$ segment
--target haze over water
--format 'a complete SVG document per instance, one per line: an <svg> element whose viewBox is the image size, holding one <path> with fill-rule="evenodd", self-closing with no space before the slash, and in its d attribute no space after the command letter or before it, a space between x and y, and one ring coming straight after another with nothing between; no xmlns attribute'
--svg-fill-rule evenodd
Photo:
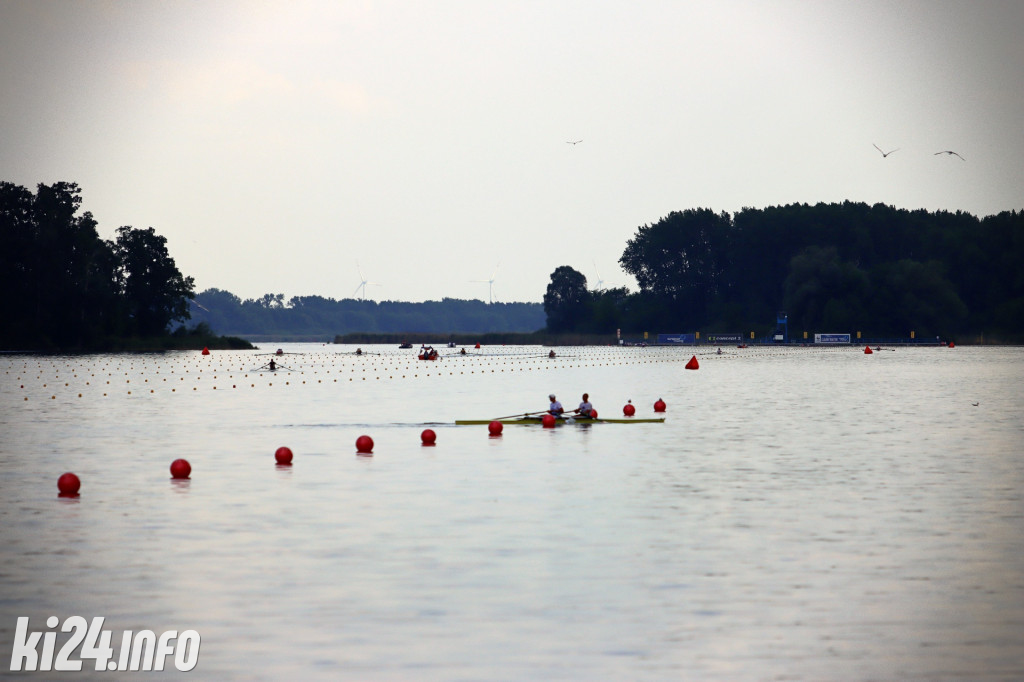
<svg viewBox="0 0 1024 682"><path fill-rule="evenodd" d="M54 357L0 356L0 548L0 676L8 676L16 617L27 615L38 632L48 616L105 616L116 649L122 630L197 630L203 641L196 670L165 675L217 680L1012 680L1024 678L1024 485L1021 348L898 348L865 355L862 348L700 349L698 371L683 370L694 348L558 348L555 360L539 347L486 348L428 364L388 345L357 357L348 346L283 344L285 372L253 372L269 359L263 351ZM647 417L658 397L668 404L665 424L506 427L501 438L489 438L486 426L453 426L455 418L489 418L545 408L550 391L571 408L585 390L602 416L617 416L628 399ZM58 499L55 480L67 470L83 479L79 499ZM60 673L62 679L133 678L132 673L94 673L88 660L82 673ZM189 482L171 481L168 466L181 456L193 464ZM272 453L282 444L296 452L293 467L276 467ZM356 456L354 440L365 433L375 440L373 457ZM419 433L428 426L437 432L437 446L422 447Z"/></svg>

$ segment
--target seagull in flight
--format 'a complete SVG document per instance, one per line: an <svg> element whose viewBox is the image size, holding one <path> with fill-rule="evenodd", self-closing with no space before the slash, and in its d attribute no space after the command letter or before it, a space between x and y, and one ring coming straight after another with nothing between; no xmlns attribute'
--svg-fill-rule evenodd
<svg viewBox="0 0 1024 682"><path fill-rule="evenodd" d="M582 142L583 140L581 139L579 140L571 141L567 141L566 143L574 146Z"/></svg>
<svg viewBox="0 0 1024 682"><path fill-rule="evenodd" d="M960 155L957 152L949 150L939 151L933 154L936 155L944 154L957 156L959 158L963 161L965 161L965 159Z"/></svg>
<svg viewBox="0 0 1024 682"><path fill-rule="evenodd" d="M896 151L899 151L899 148L894 149L888 152L883 151L882 149L877 146L878 145L873 144L874 147L882 154L883 158L884 158L893 153Z"/></svg>

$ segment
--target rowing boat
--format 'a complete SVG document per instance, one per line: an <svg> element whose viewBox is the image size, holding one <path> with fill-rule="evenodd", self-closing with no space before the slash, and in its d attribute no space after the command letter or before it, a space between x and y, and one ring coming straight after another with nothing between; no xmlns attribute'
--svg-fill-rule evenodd
<svg viewBox="0 0 1024 682"><path fill-rule="evenodd" d="M565 419L558 419L555 424L584 424L607 423L618 424L641 423L661 423L665 422L665 417L645 418L600 418L595 419L580 417L576 417L569 420ZM507 425L536 425L542 423L542 416L523 416L498 419L466 420L456 420L455 425L487 425L494 421Z"/></svg>

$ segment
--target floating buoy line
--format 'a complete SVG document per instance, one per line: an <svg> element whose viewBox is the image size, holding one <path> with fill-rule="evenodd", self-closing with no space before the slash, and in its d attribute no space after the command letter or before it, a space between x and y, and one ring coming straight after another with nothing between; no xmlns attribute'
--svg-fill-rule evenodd
<svg viewBox="0 0 1024 682"><path fill-rule="evenodd" d="M847 346L835 347L761 346L725 349L721 354L713 346L607 346L555 347L555 358L538 351L537 347L492 347L463 353L446 347L437 361L417 360L417 350L376 350L357 355L349 351L302 353L288 353L288 367L270 371L261 360L267 353L252 351L177 352L158 355L14 356L0 357L0 391L21 393L24 400L55 399L70 393L79 398L120 394L139 396L161 393L191 393L210 390L276 389L370 381L392 381L465 377L483 377L502 373L543 372L569 369L658 364L680 364L693 369L706 362L830 353L864 353L860 347Z"/></svg>

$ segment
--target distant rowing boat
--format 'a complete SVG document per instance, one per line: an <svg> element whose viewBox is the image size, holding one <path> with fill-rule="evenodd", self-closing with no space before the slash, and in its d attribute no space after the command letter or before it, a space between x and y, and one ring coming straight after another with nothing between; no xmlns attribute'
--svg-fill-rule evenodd
<svg viewBox="0 0 1024 682"><path fill-rule="evenodd" d="M557 420L555 424L587 424L604 423L619 424L642 423L661 423L665 422L665 417L647 418L632 418L628 417L618 418L600 418L595 419L580 417L576 417L570 420L562 419ZM486 425L494 421L507 425L537 425L542 423L542 416L524 416L498 419L456 420L455 425Z"/></svg>

